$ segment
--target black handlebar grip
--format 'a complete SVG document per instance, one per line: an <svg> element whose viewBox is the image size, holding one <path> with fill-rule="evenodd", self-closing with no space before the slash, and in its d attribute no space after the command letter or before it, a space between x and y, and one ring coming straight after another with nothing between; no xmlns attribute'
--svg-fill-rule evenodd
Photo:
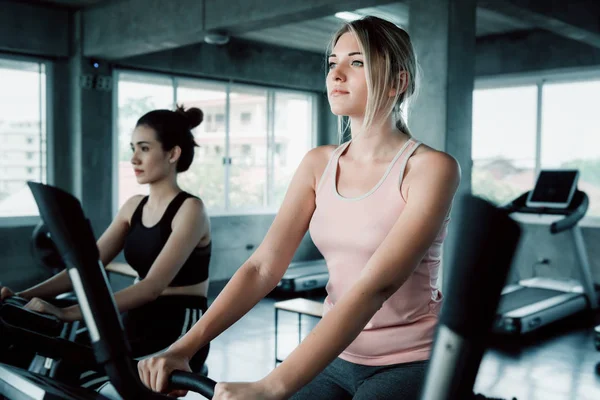
<svg viewBox="0 0 600 400"><path fill-rule="evenodd" d="M173 390L180 389L189 390L199 394L210 399L214 396L214 393L216 382L204 376L188 372L176 370L172 372L169 378L169 388Z"/></svg>

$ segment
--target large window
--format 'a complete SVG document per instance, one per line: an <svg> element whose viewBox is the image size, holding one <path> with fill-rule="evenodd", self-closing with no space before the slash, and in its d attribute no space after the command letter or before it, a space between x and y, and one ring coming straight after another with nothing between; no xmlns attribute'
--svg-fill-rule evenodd
<svg viewBox="0 0 600 400"><path fill-rule="evenodd" d="M0 218L31 216L38 215L37 206L27 186L27 181L46 182L46 80L46 67L44 63L6 59L0 59Z"/></svg>
<svg viewBox="0 0 600 400"><path fill-rule="evenodd" d="M267 177L268 133L267 129L268 117L268 90L260 88L232 86L230 94L229 123L229 196L228 206L232 209L239 209L246 208L259 209L267 206ZM241 118L241 114L251 114L250 123L244 123Z"/></svg>
<svg viewBox="0 0 600 400"><path fill-rule="evenodd" d="M569 81L554 79L533 80L527 85L484 88L479 88L474 91L473 112L473 142L472 155L473 161L472 180L473 192L500 205L533 188L539 169L555 169L578 168L580 172L579 188L587 193L590 199L590 207L587 214L590 219L600 221L600 136L597 131L600 124L598 109L600 102L600 79Z"/></svg>
<svg viewBox="0 0 600 400"><path fill-rule="evenodd" d="M118 116L117 120L118 130L118 157L119 161L118 176L118 205L119 209L131 196L138 194L148 194L148 187L137 184L133 168L130 162L132 153L130 148L131 134L135 126L136 121L145 113L154 109L163 108L171 108L174 102L172 84L171 79L149 75L136 75L123 73L119 75L118 88Z"/></svg>
<svg viewBox="0 0 600 400"><path fill-rule="evenodd" d="M537 86L532 86L515 87L475 90L473 99L472 184L473 193L499 204L505 203L525 191L530 190L535 171L536 139Z"/></svg>
<svg viewBox="0 0 600 400"><path fill-rule="evenodd" d="M202 198L212 214L226 213L273 212L279 207L292 176L304 155L314 144L314 95L310 94L253 86L125 72L119 72L118 77L118 125L119 133L118 150L120 159L118 201L119 207L134 194L148 192L148 188L137 184L130 162L131 152L129 147L130 137L136 121L144 112L160 107L173 108L175 104L201 108L204 114L204 121L193 132L200 147L196 148L194 161L189 170L178 177L182 188Z"/></svg>
<svg viewBox="0 0 600 400"><path fill-rule="evenodd" d="M587 193L590 199L589 216L600 218L600 79L591 81L559 83L547 83L543 86L542 99L543 108L542 115L541 167L546 169L555 168L576 168L580 170L579 188Z"/></svg>
<svg viewBox="0 0 600 400"><path fill-rule="evenodd" d="M313 104L310 97L295 93L276 92L274 100L275 104L275 112L273 150L271 154L273 158L273 180L272 201L276 204L280 204L287 190L288 185L297 167L307 151L313 146L312 136L306 133L312 132L315 118L313 114Z"/></svg>
<svg viewBox="0 0 600 400"><path fill-rule="evenodd" d="M204 112L204 120L194 131L195 140L200 147L195 149L194 161L189 170L179 175L179 183L185 190L202 198L205 203L210 210L223 210L225 198L225 175L226 167L224 163L226 139L226 130L225 117L226 111L227 89L224 84L203 81L185 80L177 80L177 102L187 107L199 107Z"/></svg>

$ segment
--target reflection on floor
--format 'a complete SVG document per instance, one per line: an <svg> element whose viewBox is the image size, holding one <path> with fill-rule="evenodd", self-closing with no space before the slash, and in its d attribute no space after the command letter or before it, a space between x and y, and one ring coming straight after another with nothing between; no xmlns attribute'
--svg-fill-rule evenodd
<svg viewBox="0 0 600 400"><path fill-rule="evenodd" d="M593 325L599 321L578 317L563 321L538 334L516 343L500 338L494 338L492 347L485 354L476 382L475 391L490 397L524 400L600 400L600 376L595 375L595 366L600 360L600 353L595 350L593 342ZM283 297L270 297L263 300L242 319L213 342L208 360L209 376L218 381L252 381L260 379L269 373L274 367L274 303ZM279 316L279 357L283 357L294 349L298 340L298 319L296 314L281 312ZM303 317L303 338L319 320L310 317ZM199 399L199 395L189 394L186 398ZM315 299L322 299L318 293Z"/></svg>

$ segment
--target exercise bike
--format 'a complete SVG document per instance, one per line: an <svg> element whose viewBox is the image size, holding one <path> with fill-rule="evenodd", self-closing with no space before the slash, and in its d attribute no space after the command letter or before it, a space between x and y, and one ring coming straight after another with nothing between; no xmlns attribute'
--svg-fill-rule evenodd
<svg viewBox="0 0 600 400"><path fill-rule="evenodd" d="M35 183L28 183L39 206L41 218L47 226L60 255L65 262L73 287L91 338L91 351L95 364L102 368L109 377L113 386L123 399L168 399L172 397L153 392L144 386L139 379L128 343L125 338L117 310L107 280L104 269L100 264L98 251L91 227L84 215L79 202L69 194L51 186ZM0 364L0 394L10 399L107 399L108 397L93 391L69 385L43 375L5 364ZM191 390L210 398L213 394L215 382L203 376L179 371L171 375L171 381L175 388ZM44 352L47 357L62 357L65 355L55 346L58 342L64 346L78 346L71 342L27 329L21 329L20 334L26 334L31 343L45 343ZM13 312L33 318L48 317L34 312L13 306ZM79 355L85 357L85 351Z"/></svg>

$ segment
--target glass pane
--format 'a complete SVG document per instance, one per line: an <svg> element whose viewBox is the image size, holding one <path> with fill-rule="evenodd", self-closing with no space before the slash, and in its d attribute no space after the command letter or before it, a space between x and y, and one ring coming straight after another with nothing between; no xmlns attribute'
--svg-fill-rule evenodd
<svg viewBox="0 0 600 400"><path fill-rule="evenodd" d="M179 185L185 190L200 197L209 209L209 212L216 210L225 210L225 195L224 184L225 180L223 160L225 149L225 125L226 85L198 81L178 80L177 102L186 108L195 107L200 108L204 114L203 122L193 131L196 142L200 147L195 149L195 155L194 160L188 171L179 174Z"/></svg>
<svg viewBox="0 0 600 400"><path fill-rule="evenodd" d="M279 92L275 93L275 120L273 154L273 183L272 206L280 207L290 182L303 157L312 147L313 130L312 95Z"/></svg>
<svg viewBox="0 0 600 400"><path fill-rule="evenodd" d="M46 126L45 70L43 65L38 63L4 60L0 60L0 120L0 217L32 216L38 214L37 206L25 182L30 181L46 182L46 149L45 138Z"/></svg>
<svg viewBox="0 0 600 400"><path fill-rule="evenodd" d="M119 183L118 194L118 204L119 208L131 197L137 194L148 194L148 186L139 185L130 162L131 156L130 142L132 132L138 119L147 112L159 108L173 109L174 102L172 80L165 77L141 74L121 73L118 76L118 135L119 141L118 146L119 162L118 179Z"/></svg>
<svg viewBox="0 0 600 400"><path fill-rule="evenodd" d="M600 102L600 80L594 80L585 82L553 83L544 85L542 100L542 148L541 167L549 169L576 168L580 170L580 175L578 187L587 193L590 200L588 216L600 217L600 136L597 131L600 124L599 106Z"/></svg>
<svg viewBox="0 0 600 400"><path fill-rule="evenodd" d="M233 87L230 93L230 111L229 115L230 133L230 155L231 159L229 196L230 210L239 210L258 209L266 207L267 169L267 90L241 87Z"/></svg>
<svg viewBox="0 0 600 400"><path fill-rule="evenodd" d="M40 174L38 179L42 182L46 182L47 172L47 127L46 104L46 69L44 64L40 64L40 114L41 118L40 131L40 138L39 147L40 151L39 155L40 167Z"/></svg>
<svg viewBox="0 0 600 400"><path fill-rule="evenodd" d="M497 204L502 204L531 189L535 180L536 128L537 102L537 85L505 88L479 89L474 91L473 105L472 178L472 190L474 194L485 198Z"/></svg>

